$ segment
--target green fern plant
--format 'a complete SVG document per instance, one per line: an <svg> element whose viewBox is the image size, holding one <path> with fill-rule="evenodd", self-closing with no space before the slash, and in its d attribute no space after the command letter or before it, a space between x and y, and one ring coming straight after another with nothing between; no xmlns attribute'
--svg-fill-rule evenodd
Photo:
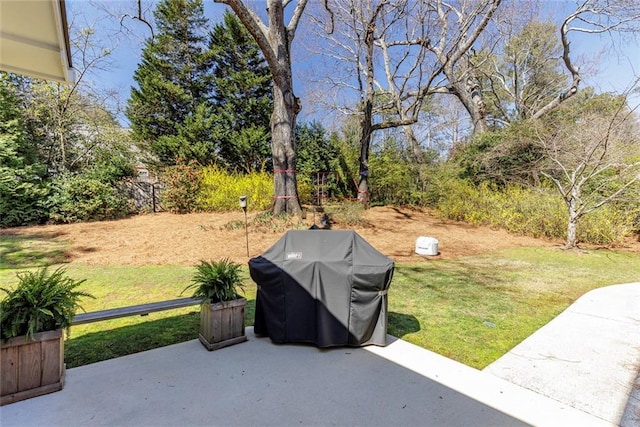
<svg viewBox="0 0 640 427"><path fill-rule="evenodd" d="M67 276L65 270L61 267L48 275L48 268L44 267L36 271L29 271L17 273L19 281L15 289L0 288L7 294L0 304L0 328L2 340L24 335L30 338L36 333L60 329L64 329L68 331L76 312L80 308L79 301L82 297L95 298L88 293L77 289L85 280L76 281Z"/></svg>
<svg viewBox="0 0 640 427"><path fill-rule="evenodd" d="M242 284L243 280L240 275L240 264L235 263L226 258L219 261L212 261L208 262L203 260L196 267L196 271L192 279L192 283L185 288L182 293L193 288L192 298L201 299L203 303L209 302L214 303L230 301L239 298L238 289L244 291Z"/></svg>

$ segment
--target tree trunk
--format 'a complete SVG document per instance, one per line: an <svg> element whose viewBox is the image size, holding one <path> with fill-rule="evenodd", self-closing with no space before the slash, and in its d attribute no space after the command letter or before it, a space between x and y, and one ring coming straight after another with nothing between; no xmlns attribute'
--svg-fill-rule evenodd
<svg viewBox="0 0 640 427"><path fill-rule="evenodd" d="M297 215L301 212L300 204L298 198L296 173L295 130L296 117L299 110L299 103L288 88L292 86L289 78L289 84L284 87L274 84L273 90L274 108L271 120L273 167L274 171L274 192L275 196L273 210L274 215L285 213Z"/></svg>
<svg viewBox="0 0 640 427"><path fill-rule="evenodd" d="M363 111L361 126L360 154L359 163L359 178L357 200L365 204L369 201L368 185L369 169L368 162L372 130L374 91L374 74L373 51L374 45L375 15L374 13L366 28L364 43L366 51L365 59L366 63L366 75L364 93L364 98L361 102Z"/></svg>
<svg viewBox="0 0 640 427"><path fill-rule="evenodd" d="M359 176L357 200L365 205L369 200L368 193L368 185L369 169L368 160L371 136L372 118L372 100L368 99L365 103L361 125L361 132L362 130L360 145L359 172ZM371 99L373 96L371 93Z"/></svg>
<svg viewBox="0 0 640 427"><path fill-rule="evenodd" d="M573 249L577 247L577 218L570 215L567 228L567 237L565 249Z"/></svg>
<svg viewBox="0 0 640 427"><path fill-rule="evenodd" d="M450 34L458 39L456 47L449 51L438 47L433 48L449 83L448 92L458 98L470 115L474 127L473 136L479 135L489 130L486 117L486 107L477 75L477 69L470 59L473 54L473 46L492 19L502 0L484 0L476 3L477 7L474 13L464 17L460 16L453 33L443 30L441 39L435 45L445 45ZM446 13L441 13L440 23L445 29L449 25ZM455 8L447 5L446 9L453 12ZM438 8L447 3L438 2Z"/></svg>
<svg viewBox="0 0 640 427"><path fill-rule="evenodd" d="M414 159L417 163L421 163L424 161L424 157L422 149L418 141L413 128L411 125L406 125L402 127L402 128L409 144L410 149Z"/></svg>
<svg viewBox="0 0 640 427"><path fill-rule="evenodd" d="M298 215L301 210L297 192L295 135L296 117L301 108L299 99L294 96L291 62L289 33L284 21L284 9L282 1L269 0L268 4L269 26L269 39L273 50L276 54L276 58L269 63L273 78L273 93L274 107L271 119L272 146L274 177L274 198L273 215L284 213Z"/></svg>
<svg viewBox="0 0 640 427"><path fill-rule="evenodd" d="M300 0L297 4L289 25L284 24L284 9L291 1L267 0L267 16L269 25L265 26L257 14L247 7L247 2L240 0L213 0L217 2L229 5L240 20L251 34L260 48L269 66L273 80L274 109L271 118L271 129L274 176L274 192L273 215L284 213L298 215L301 210L297 191L296 168L295 135L296 117L300 110L300 100L294 96L290 49L299 20L307 4L307 0Z"/></svg>
<svg viewBox="0 0 640 427"><path fill-rule="evenodd" d="M451 86L453 92L463 105L469 114L473 124L473 136L485 133L489 130L486 119L486 107L481 94L481 88L474 79L469 78L464 82L455 80L455 75L451 72L450 76L445 70L448 79L454 82ZM451 71L453 71L453 67L450 67Z"/></svg>
<svg viewBox="0 0 640 427"><path fill-rule="evenodd" d="M571 195L567 203L569 214L567 229L566 249L573 249L577 247L577 227L580 216L577 211L580 203L580 192L578 189L577 185L572 187Z"/></svg>

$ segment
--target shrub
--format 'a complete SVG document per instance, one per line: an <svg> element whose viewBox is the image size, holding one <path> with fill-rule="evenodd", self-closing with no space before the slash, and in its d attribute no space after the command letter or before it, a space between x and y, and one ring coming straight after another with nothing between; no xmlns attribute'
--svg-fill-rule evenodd
<svg viewBox="0 0 640 427"><path fill-rule="evenodd" d="M605 245L622 243L624 237L632 234L635 230L634 224L635 214L633 210L613 205L606 205L582 217L578 226L578 236L579 240L586 242Z"/></svg>
<svg viewBox="0 0 640 427"><path fill-rule="evenodd" d="M502 228L514 233L549 238L565 238L568 218L566 206L562 199L551 190L545 188L529 189L523 187L512 185L499 189L494 185L483 183L477 187L465 180L454 179L448 181L439 188L437 208L442 215L447 218L471 223L475 225L487 225ZM597 244L618 244L622 239L633 231L633 221L636 213L621 206L607 205L581 218L578 228L578 239L583 242Z"/></svg>
<svg viewBox="0 0 640 427"><path fill-rule="evenodd" d="M314 200L314 189L312 179L310 175L306 174L302 174L298 173L297 176L297 184L299 200L301 204L312 204Z"/></svg>
<svg viewBox="0 0 640 427"><path fill-rule="evenodd" d="M215 166L203 168L202 175L202 184L197 197L197 205L200 210L209 211L230 211L239 209L239 196L247 195L247 206L249 210L263 210L268 209L272 202L273 194L273 176L265 172L254 172L247 174L231 173Z"/></svg>
<svg viewBox="0 0 640 427"><path fill-rule="evenodd" d="M46 201L49 194L48 186L40 179L35 175L30 172L30 166L20 170L7 168L0 166L0 213L0 227L11 227L44 222L48 216L48 209Z"/></svg>
<svg viewBox="0 0 640 427"><path fill-rule="evenodd" d="M371 157L370 164L370 170L372 171L369 182L370 199L372 203L404 205L414 204L414 198L417 188L416 186L415 167L399 156L396 151L386 150Z"/></svg>
<svg viewBox="0 0 640 427"><path fill-rule="evenodd" d="M81 175L65 175L53 181L53 190L49 199L50 209L50 219L55 222L67 223L89 221L96 221L122 218L130 213L130 207L126 196L116 185L103 182L97 179Z"/></svg>
<svg viewBox="0 0 640 427"><path fill-rule="evenodd" d="M195 211L197 207L198 193L202 185L202 172L200 166L193 161L188 163L180 162L176 165L167 167L161 175L161 181L163 185L161 200L164 208L173 213L187 213Z"/></svg>
<svg viewBox="0 0 640 427"><path fill-rule="evenodd" d="M0 227L11 227L43 222L48 216L48 209L45 202L48 195L48 187L44 181L46 168L42 165L37 163L29 163L25 157L19 154L21 144L27 145L25 141L21 136L19 131L14 129L13 133L5 134L6 131L16 127L18 121L8 120L4 123L0 119ZM0 116L7 112L0 111Z"/></svg>
<svg viewBox="0 0 640 427"><path fill-rule="evenodd" d="M369 180L370 199L372 204L384 204L425 206L431 202L433 194L428 191L430 183L438 179L435 177L443 172L436 162L436 154L431 150L424 150L423 162L417 163L410 159L410 154L402 147L392 140L388 140L380 151L372 154L370 161L371 176Z"/></svg>

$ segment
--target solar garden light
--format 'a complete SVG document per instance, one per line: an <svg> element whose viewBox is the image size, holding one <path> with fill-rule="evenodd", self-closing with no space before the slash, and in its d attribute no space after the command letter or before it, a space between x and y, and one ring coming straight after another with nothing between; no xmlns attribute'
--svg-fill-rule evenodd
<svg viewBox="0 0 640 427"><path fill-rule="evenodd" d="M249 250L248 235L247 214L247 197L248 196L244 195L239 197L239 202L242 209L244 213L245 221L245 233L246 241L247 257L249 257Z"/></svg>

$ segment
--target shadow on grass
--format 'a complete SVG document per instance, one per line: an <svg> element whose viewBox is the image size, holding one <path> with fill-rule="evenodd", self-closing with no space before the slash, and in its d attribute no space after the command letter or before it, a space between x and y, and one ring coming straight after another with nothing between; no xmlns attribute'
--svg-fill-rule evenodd
<svg viewBox="0 0 640 427"><path fill-rule="evenodd" d="M70 336L65 342L65 363L68 368L77 367L106 360L191 340L197 339L200 326L200 315L199 308L195 308L194 311L181 315L166 317L157 320L147 321L132 325L101 330L97 332L84 334L76 337L72 327ZM245 309L245 322L247 326L252 326L254 321L255 305L255 300L248 300ZM107 325L108 321L102 323Z"/></svg>
<svg viewBox="0 0 640 427"><path fill-rule="evenodd" d="M389 312L388 317L388 333L396 337L401 338L408 334L412 333L419 332L421 328L418 320L415 316L396 312Z"/></svg>
<svg viewBox="0 0 640 427"><path fill-rule="evenodd" d="M132 325L103 330L74 337L72 326L70 337L65 340L65 352L64 357L67 368L72 368L128 355L161 347L196 339L199 331L200 314L198 308L193 311L182 315L161 318L157 320L147 321ZM420 324L415 316L401 313L390 312L388 318L388 333L400 338L407 334L420 331ZM246 326L254 325L255 307L255 298L247 301L245 308L245 320Z"/></svg>
<svg viewBox="0 0 640 427"><path fill-rule="evenodd" d="M143 322L139 324L103 330L74 337L72 327L70 336L65 342L65 363L68 368L76 367L157 348L182 342L197 338L199 329L199 312L192 312L183 315L168 317L157 320Z"/></svg>
<svg viewBox="0 0 640 427"><path fill-rule="evenodd" d="M4 230L0 235L0 269L18 269L65 263L69 261L70 255L67 249L67 244L57 238L63 235L62 233L50 234L15 234Z"/></svg>

